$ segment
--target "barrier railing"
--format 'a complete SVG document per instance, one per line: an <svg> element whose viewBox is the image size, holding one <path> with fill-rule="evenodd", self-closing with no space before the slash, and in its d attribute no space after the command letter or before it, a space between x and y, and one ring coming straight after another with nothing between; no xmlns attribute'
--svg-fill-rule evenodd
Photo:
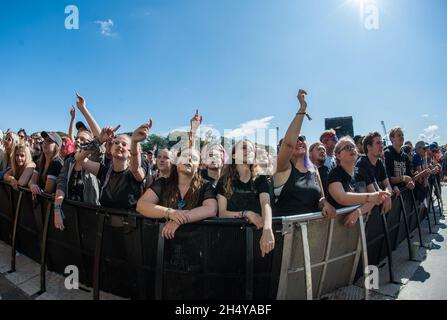
<svg viewBox="0 0 447 320"><path fill-rule="evenodd" d="M336 219L330 220L323 218L320 212L288 217L274 217L273 223L276 245L275 250L264 258L260 256L259 243L261 232L245 222L235 219L221 219L217 218L181 226L172 240L165 240L161 235L164 222L146 218L134 212L107 208L69 201L65 201L62 208L65 214L65 230L61 232L53 227L53 200L51 195L41 195L34 201L28 189L13 190L6 184L0 182L0 239L12 245L11 272L16 271L15 258L17 250L41 264L39 294L46 291L46 269L63 274L67 265L78 266L81 284L93 287L93 299L100 299L100 290L135 299L220 299L230 297L234 299L309 299L318 298L340 287L349 285L362 275L367 264L378 264L384 258L388 257L390 281L394 281L392 258L392 251L404 239L410 247L410 232L417 227L421 246L422 242L420 223L423 212L417 205L412 192L403 190L401 196L393 201L393 209L385 215L380 214L379 208L374 208L365 221L361 218L356 228L345 228L342 223L345 214L353 211L356 207L338 210ZM436 221L431 187L429 193L431 211ZM369 293L365 288L365 300Z"/></svg>

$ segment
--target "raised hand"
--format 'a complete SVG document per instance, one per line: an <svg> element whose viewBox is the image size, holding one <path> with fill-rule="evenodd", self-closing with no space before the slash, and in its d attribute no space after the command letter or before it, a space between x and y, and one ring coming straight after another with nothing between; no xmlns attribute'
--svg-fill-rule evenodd
<svg viewBox="0 0 447 320"><path fill-rule="evenodd" d="M305 97L307 94L308 93L304 90L302 89L299 89L299 91L297 95L298 100L300 104L300 108L302 109L306 109L307 107L307 103L305 99Z"/></svg>
<svg viewBox="0 0 447 320"><path fill-rule="evenodd" d="M75 119L76 111L75 107L72 105L71 108L70 112L71 120L74 120Z"/></svg>
<svg viewBox="0 0 447 320"><path fill-rule="evenodd" d="M195 133L200 125L201 125L202 121L202 117L199 113L197 109L196 112L192 119L191 120L191 130L194 134Z"/></svg>
<svg viewBox="0 0 447 320"><path fill-rule="evenodd" d="M103 128L101 132L99 137L99 141L102 143L109 141L110 141L115 137L116 133L119 129L121 125L116 126L118 127L113 128L109 126L105 128Z"/></svg>
<svg viewBox="0 0 447 320"><path fill-rule="evenodd" d="M133 133L131 138L132 140L132 142L136 142L137 143L146 140L149 134L149 130L151 129L152 125L152 120L148 120L150 121L146 123L137 128Z"/></svg>
<svg viewBox="0 0 447 320"><path fill-rule="evenodd" d="M80 96L76 91L77 101L77 105L78 109L82 111L82 110L86 108L86 102L84 98L85 97Z"/></svg>

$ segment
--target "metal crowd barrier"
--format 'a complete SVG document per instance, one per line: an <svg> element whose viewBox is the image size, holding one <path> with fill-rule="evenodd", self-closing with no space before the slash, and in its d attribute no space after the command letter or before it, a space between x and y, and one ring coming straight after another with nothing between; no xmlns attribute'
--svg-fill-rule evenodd
<svg viewBox="0 0 447 320"><path fill-rule="evenodd" d="M46 269L63 274L67 265L75 265L79 268L80 283L93 288L93 299L100 299L99 290L134 299L271 299L311 299L318 298L340 287L351 285L359 277L363 275L364 266L371 264L378 265L382 259L388 257L389 263L390 281L394 281L393 275L392 252L400 242L406 239L410 247L410 232L418 226L421 245L420 222L423 213L417 206L412 191L403 191L401 196L393 200L393 209L385 215L380 214L379 208L373 209L364 222L362 217L355 228L347 228L343 226L344 215L357 207L345 208L337 211L337 217L333 220L324 219L320 212L294 216L273 218L273 226L276 242L275 249L263 259L260 254L259 243L261 232L245 222L235 219L213 219L181 226L172 240L165 240L161 235L164 222L146 218L134 212L107 208L70 201L65 201L62 207L65 215L65 230L61 232L53 227L53 197L45 194L33 200L28 189L13 190L8 184L0 183L0 240L12 245L11 272L16 272L15 256L18 251L30 257L41 265L39 294L46 291ZM434 201L429 188L430 210L436 223ZM365 288L365 300L369 291Z"/></svg>

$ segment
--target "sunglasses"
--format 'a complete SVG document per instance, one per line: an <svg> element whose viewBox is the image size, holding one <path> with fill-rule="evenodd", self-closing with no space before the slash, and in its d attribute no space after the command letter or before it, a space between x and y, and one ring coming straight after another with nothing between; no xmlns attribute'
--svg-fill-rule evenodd
<svg viewBox="0 0 447 320"><path fill-rule="evenodd" d="M298 141L303 142L307 141L306 140L306 137L304 136L299 136L298 139Z"/></svg>
<svg viewBox="0 0 447 320"><path fill-rule="evenodd" d="M342 149L341 147L340 152L343 151L352 151L356 150L356 147L355 146L351 144L349 144L345 145Z"/></svg>

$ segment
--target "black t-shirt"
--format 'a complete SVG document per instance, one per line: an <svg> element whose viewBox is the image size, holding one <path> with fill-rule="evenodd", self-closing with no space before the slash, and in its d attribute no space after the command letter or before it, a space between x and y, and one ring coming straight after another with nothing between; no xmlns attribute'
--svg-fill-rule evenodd
<svg viewBox="0 0 447 320"><path fill-rule="evenodd" d="M143 182L137 182L129 168L121 172L116 172L101 164L97 177L101 181L100 190L101 190L100 197L100 202L102 206L120 209L135 209L138 200L142 194Z"/></svg>
<svg viewBox="0 0 447 320"><path fill-rule="evenodd" d="M324 166L319 167L318 169L320 177L324 192L325 196L329 195L328 194L328 180L329 168L323 165Z"/></svg>
<svg viewBox="0 0 447 320"><path fill-rule="evenodd" d="M237 178L232 180L232 187L233 191L231 197L228 199L227 197L227 211L240 211L247 210L255 212L261 215L260 196L261 193L265 193L269 194L270 190L269 183L265 175L258 176L253 182L251 179L246 183L243 182ZM218 194L226 197L224 185L225 183L225 176L218 181L216 189Z"/></svg>
<svg viewBox="0 0 447 320"><path fill-rule="evenodd" d="M305 173L300 172L292 163L292 167L290 175L286 183L281 187L275 188L275 197L274 216L282 216L295 215L315 212L319 211L319 201L321 197L321 189L318 180L317 173L309 171ZM279 189L280 191L278 196Z"/></svg>
<svg viewBox="0 0 447 320"><path fill-rule="evenodd" d="M378 187L383 188L382 182L388 178L385 168L382 161L378 158L376 165L374 166L366 155L360 157L356 164L355 173L355 182L360 183L365 182L366 187L371 184L376 184Z"/></svg>
<svg viewBox="0 0 447 320"><path fill-rule="evenodd" d="M213 178L208 175L208 171L207 169L203 169L202 171L201 169L201 173L202 179L203 179L208 182L212 184L214 186L215 186L217 182L216 179Z"/></svg>
<svg viewBox="0 0 447 320"><path fill-rule="evenodd" d="M70 200L76 201L83 202L84 182L82 178L82 171L79 171L73 170L70 177L68 187L68 193L67 198Z"/></svg>
<svg viewBox="0 0 447 320"><path fill-rule="evenodd" d="M329 172L328 179L328 186L332 183L336 182L340 182L343 186L344 191L347 192L356 192L356 184L354 178L344 170L342 166L337 166ZM337 209L344 207L336 202L334 198L332 197L330 193L328 193L328 195L327 199L329 203Z"/></svg>
<svg viewBox="0 0 447 320"><path fill-rule="evenodd" d="M44 172L39 172L40 176L40 178L39 183L41 188L44 189L46 184L46 181L49 177L49 179L56 180L63 166L63 162L61 158L57 158L52 160L49 166L45 177L41 174Z"/></svg>
<svg viewBox="0 0 447 320"><path fill-rule="evenodd" d="M411 176L411 162L407 154L403 152L397 152L392 145L386 148L384 153L385 155L385 160L386 170L389 177L400 177L404 175ZM402 187L406 184L402 183L398 183L397 186Z"/></svg>
<svg viewBox="0 0 447 320"><path fill-rule="evenodd" d="M210 199L216 199L216 191L214 187L209 182L203 181L203 185L199 191L199 194L196 203L190 204L185 203L183 209L190 208L194 208L202 206L204 201ZM152 189L159 199L159 203L166 206L167 201L166 196L167 196L166 191L168 183L169 182L167 178L162 177L155 181L149 188ZM177 202L172 209L179 209L178 205L181 200L180 191L177 194Z"/></svg>

